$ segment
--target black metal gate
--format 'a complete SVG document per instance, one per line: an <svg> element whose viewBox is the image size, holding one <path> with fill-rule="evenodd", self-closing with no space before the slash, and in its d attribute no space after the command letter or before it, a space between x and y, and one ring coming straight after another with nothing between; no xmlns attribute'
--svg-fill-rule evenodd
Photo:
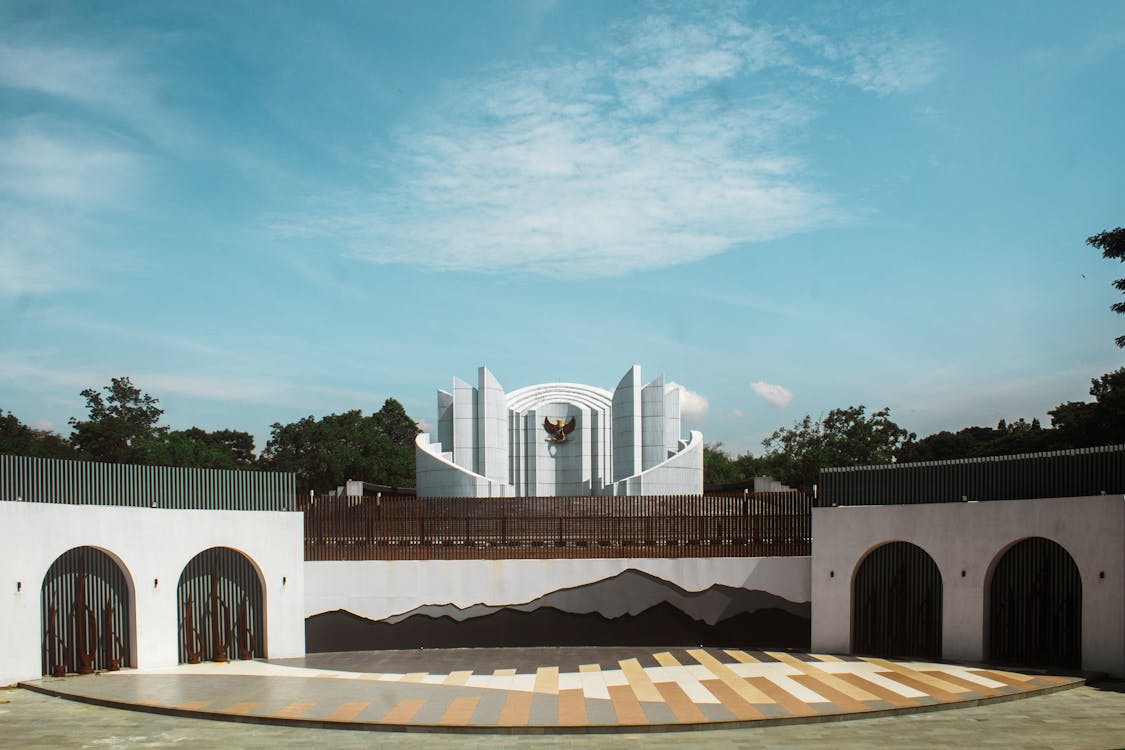
<svg viewBox="0 0 1125 750"><path fill-rule="evenodd" d="M1032 666L1081 667L1082 583L1077 566L1068 552L1056 542L1038 536L1022 540L1006 551L997 564L992 577L989 594L989 657L991 661Z"/></svg>
<svg viewBox="0 0 1125 750"><path fill-rule="evenodd" d="M231 548L217 547L202 551L186 565L180 577L177 588L178 649L180 662L197 663L203 660L220 661L239 659L261 658L265 656L263 591L258 574L251 562L241 553Z"/></svg>
<svg viewBox="0 0 1125 750"><path fill-rule="evenodd" d="M88 674L96 670L112 670L131 665L130 653L131 605L126 577L114 560L104 552L92 547L78 547L67 551L53 562L44 577L41 592L41 617L43 637L41 656L43 673L58 675L75 672Z"/></svg>
<svg viewBox="0 0 1125 750"><path fill-rule="evenodd" d="M935 562L924 550L913 544L899 541L886 544L872 551L859 566L853 584L852 649L857 653L886 656L940 658L942 645L942 604L943 588L940 572Z"/></svg>

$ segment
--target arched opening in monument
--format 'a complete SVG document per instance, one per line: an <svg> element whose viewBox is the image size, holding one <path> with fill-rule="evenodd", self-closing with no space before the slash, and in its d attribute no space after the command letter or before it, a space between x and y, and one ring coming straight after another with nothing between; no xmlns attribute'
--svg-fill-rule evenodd
<svg viewBox="0 0 1125 750"><path fill-rule="evenodd" d="M876 547L861 562L854 574L852 592L852 650L857 653L885 656L940 658L942 649L942 608L943 586L940 572L935 562L922 548L908 542L896 541Z"/></svg>
<svg viewBox="0 0 1125 750"><path fill-rule="evenodd" d="M178 630L178 653L180 663L198 663L202 661L224 662L233 659L264 658L266 652L264 595L260 576L253 562L239 551L224 547L214 547L199 553L185 567L179 579L176 599Z"/></svg>
<svg viewBox="0 0 1125 750"><path fill-rule="evenodd" d="M1058 543L1042 537L1031 537L1014 544L1003 553L995 564L988 589L989 659L995 662L1032 666L1081 667L1082 583L1078 568L1070 554Z"/></svg>
<svg viewBox="0 0 1125 750"><path fill-rule="evenodd" d="M41 657L42 673L60 676L69 673L89 674L99 670L114 670L131 665L132 596L129 580L119 564L107 553L94 547L84 546L70 549L55 560L45 574L41 589L41 618L43 635Z"/></svg>

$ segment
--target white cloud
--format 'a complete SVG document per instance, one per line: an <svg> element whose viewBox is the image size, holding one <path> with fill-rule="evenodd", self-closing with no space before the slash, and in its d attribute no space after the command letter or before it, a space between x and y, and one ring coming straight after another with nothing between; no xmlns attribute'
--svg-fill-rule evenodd
<svg viewBox="0 0 1125 750"><path fill-rule="evenodd" d="M793 396L792 392L783 386L774 384L767 383L763 381L757 381L751 384L751 389L761 398L772 405L783 408L789 405Z"/></svg>
<svg viewBox="0 0 1125 750"><path fill-rule="evenodd" d="M708 413L710 409L709 401L706 396L690 390L683 386L675 383L671 384L678 386L680 390L680 403L681 417L687 420L697 422L702 420Z"/></svg>
<svg viewBox="0 0 1125 750"><path fill-rule="evenodd" d="M280 235L329 237L343 243L351 254L374 262L419 265L438 270L514 271L564 277L608 276L696 261L734 248L844 221L849 213L809 179L794 142L815 114L797 88L757 83L752 76L772 68L810 84L827 82L885 93L922 84L935 74L924 44L890 38L839 46L822 37L763 26L753 28L721 13L693 23L656 16L614 29L598 54L581 58L555 53L548 64L492 72L488 80L463 82L434 105L429 121L412 123L399 132L397 153L376 158L388 190L335 196L319 208L289 213L271 222ZM729 98L714 92L717 85L775 92Z"/></svg>

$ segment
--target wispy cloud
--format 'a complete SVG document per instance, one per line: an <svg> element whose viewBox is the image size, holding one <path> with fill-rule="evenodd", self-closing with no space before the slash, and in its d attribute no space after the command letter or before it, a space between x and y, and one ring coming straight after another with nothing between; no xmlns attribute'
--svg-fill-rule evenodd
<svg viewBox="0 0 1125 750"><path fill-rule="evenodd" d="M688 24L654 16L612 31L613 43L594 56L561 56L539 67L495 70L484 81L467 81L433 107L438 114L399 133L399 154L381 160L388 189L360 195L339 196L326 206L273 222L283 236L326 236L344 243L352 254L379 263L415 264L441 270L516 271L558 276L617 275L638 269L667 267L705 258L746 243L759 242L842 221L848 212L807 178L805 161L787 144L815 114L795 95L763 94L731 100L712 91L715 86L741 84L770 67L811 80L832 80L881 92L918 84L926 75L902 70L901 46L888 41L868 51L837 51L820 38L798 36L767 27L753 28L725 16Z"/></svg>
<svg viewBox="0 0 1125 750"><path fill-rule="evenodd" d="M793 397L792 391L780 385L767 383L763 381L757 381L751 384L751 388L760 398L774 406L783 408L789 405Z"/></svg>

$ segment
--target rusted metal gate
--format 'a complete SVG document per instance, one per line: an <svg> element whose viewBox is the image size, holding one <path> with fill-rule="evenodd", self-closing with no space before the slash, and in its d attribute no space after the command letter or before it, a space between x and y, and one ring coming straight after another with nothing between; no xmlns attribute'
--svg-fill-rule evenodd
<svg viewBox="0 0 1125 750"><path fill-rule="evenodd" d="M942 639L942 579L936 563L922 548L899 540L877 548L864 559L855 575L853 586L852 648L855 653L889 656L940 658Z"/></svg>
<svg viewBox="0 0 1125 750"><path fill-rule="evenodd" d="M233 659L263 658L265 654L265 628L262 586L255 568L243 554L231 548L217 547L202 551L186 565L180 577L177 588L178 645L180 662L197 663L204 660L221 662Z"/></svg>
<svg viewBox="0 0 1125 750"><path fill-rule="evenodd" d="M130 635L132 611L128 584L123 572L109 555L93 547L77 547L68 551L55 560L44 577L41 592L41 620L43 625L42 668L44 674L89 673L98 670L111 670L130 665Z"/></svg>
<svg viewBox="0 0 1125 750"><path fill-rule="evenodd" d="M991 582L989 596L989 657L992 661L1032 666L1081 667L1082 585L1080 573L1069 553L1056 542L1038 536L1021 541L1010 548L997 563Z"/></svg>

